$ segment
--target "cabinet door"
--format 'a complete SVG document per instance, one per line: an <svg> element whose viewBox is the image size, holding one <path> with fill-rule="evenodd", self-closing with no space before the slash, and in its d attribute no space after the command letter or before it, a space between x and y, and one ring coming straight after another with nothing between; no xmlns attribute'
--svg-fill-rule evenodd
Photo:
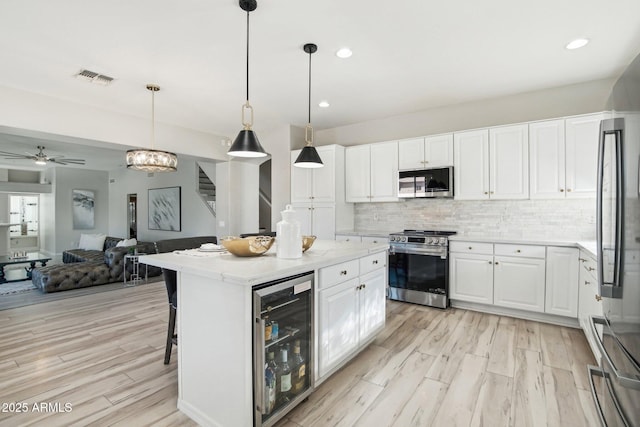
<svg viewBox="0 0 640 427"><path fill-rule="evenodd" d="M446 135L441 135L426 137L424 141L425 163L425 167L442 167L451 166L454 164L453 151L453 134L444 134Z"/></svg>
<svg viewBox="0 0 640 427"><path fill-rule="evenodd" d="M374 202L391 201L397 201L398 169L398 144L395 140L391 142L379 143L370 145L370 201Z"/></svg>
<svg viewBox="0 0 640 427"><path fill-rule="evenodd" d="M513 257L502 257L496 256L494 264L494 304L500 306L539 312L544 312L545 286L545 259L540 259Z"/></svg>
<svg viewBox="0 0 640 427"><path fill-rule="evenodd" d="M314 205L311 209L311 230L309 234L315 235L319 239L324 239L335 240L335 208L333 205L327 206L322 206Z"/></svg>
<svg viewBox="0 0 640 427"><path fill-rule="evenodd" d="M371 175L370 148L369 144L360 146L348 147L345 150L345 168L346 202L366 202L370 201L370 179Z"/></svg>
<svg viewBox="0 0 640 427"><path fill-rule="evenodd" d="M565 198L565 137L564 119L529 124L530 182L530 199L552 199Z"/></svg>
<svg viewBox="0 0 640 427"><path fill-rule="evenodd" d="M298 156L301 150L295 150L291 152L291 203L306 203L312 201L312 169L302 168L292 166Z"/></svg>
<svg viewBox="0 0 640 427"><path fill-rule="evenodd" d="M386 269L380 268L360 277L360 284L361 288L358 290L359 300L359 315L360 319L359 338L359 342L361 343L367 340L384 326L385 322L386 286Z"/></svg>
<svg viewBox="0 0 640 427"><path fill-rule="evenodd" d="M336 154L335 150L335 146L326 146L322 147L317 147L317 151L324 165L322 168L309 169L312 171L312 199L314 203L319 202L330 202L332 203L336 201L336 162L335 158Z"/></svg>
<svg viewBox="0 0 640 427"><path fill-rule="evenodd" d="M474 200L489 199L489 163L488 130L483 130L464 132L454 134L454 198L460 200Z"/></svg>
<svg viewBox="0 0 640 427"><path fill-rule="evenodd" d="M601 114L565 119L566 144L566 198L574 198L595 197L596 192L597 160L599 132L600 121L605 117Z"/></svg>
<svg viewBox="0 0 640 427"><path fill-rule="evenodd" d="M450 295L452 299L489 304L493 304L493 255L459 253L450 253Z"/></svg>
<svg viewBox="0 0 640 427"><path fill-rule="evenodd" d="M578 314L578 298L579 250L576 248L554 247L547 247L546 270L545 311L547 313L577 318Z"/></svg>
<svg viewBox="0 0 640 427"><path fill-rule="evenodd" d="M517 125L494 128L489 129L490 176L489 180L490 186L490 199L527 199L529 194L528 155L528 125Z"/></svg>
<svg viewBox="0 0 640 427"><path fill-rule="evenodd" d="M323 376L357 346L359 329L358 325L359 321L357 306L357 296L359 280L356 278L332 287L318 292L319 298L318 307L319 313L318 317L319 323L318 337L319 357L319 377Z"/></svg>
<svg viewBox="0 0 640 427"><path fill-rule="evenodd" d="M398 144L398 169L402 170L411 169L425 169L425 151L424 138L413 138L415 139L401 140Z"/></svg>
<svg viewBox="0 0 640 427"><path fill-rule="evenodd" d="M301 226L301 235L312 235L312 207L307 205L303 206L297 205L292 206L296 213L296 219L300 222Z"/></svg>

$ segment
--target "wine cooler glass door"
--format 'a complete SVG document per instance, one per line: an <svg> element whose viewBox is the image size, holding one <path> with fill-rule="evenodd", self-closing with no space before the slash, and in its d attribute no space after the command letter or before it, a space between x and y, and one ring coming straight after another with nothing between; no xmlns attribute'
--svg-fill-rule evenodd
<svg viewBox="0 0 640 427"><path fill-rule="evenodd" d="M310 393L313 385L311 377L313 358L313 273L306 273L280 281L267 283L254 287L253 297L254 315L254 424L258 426L268 426L273 424L283 416Z"/></svg>

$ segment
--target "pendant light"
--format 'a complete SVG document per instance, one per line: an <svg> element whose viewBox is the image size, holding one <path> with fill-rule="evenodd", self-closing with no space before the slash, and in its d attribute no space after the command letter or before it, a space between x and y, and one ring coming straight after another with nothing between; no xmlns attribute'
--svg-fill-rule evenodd
<svg viewBox="0 0 640 427"><path fill-rule="evenodd" d="M294 163L294 166L302 168L319 168L324 166L324 165L316 149L313 145L313 129L311 125L310 111L311 109L311 55L317 51L317 45L309 43L310 44L305 44L303 48L305 52L309 54L309 84L308 95L309 93L308 102L308 123L305 128L305 138L306 146L301 151Z"/></svg>
<svg viewBox="0 0 640 427"><path fill-rule="evenodd" d="M268 156L261 145L255 133L251 128L253 124L253 109L249 102L249 13L257 8L257 0L239 0L239 4L242 9L247 12L247 32L246 73L246 102L242 107L242 123L244 127L239 133L229 150L227 154L231 156L242 157L247 157L251 158ZM249 120L246 119L246 114L249 114Z"/></svg>
<svg viewBox="0 0 640 427"><path fill-rule="evenodd" d="M126 151L126 160L127 168L137 170L149 172L173 172L177 170L177 156L173 153L154 149L155 131L155 127L154 94L161 89L156 85L150 84L145 87L152 93L152 105L151 114L152 118L151 131L151 149L135 149Z"/></svg>

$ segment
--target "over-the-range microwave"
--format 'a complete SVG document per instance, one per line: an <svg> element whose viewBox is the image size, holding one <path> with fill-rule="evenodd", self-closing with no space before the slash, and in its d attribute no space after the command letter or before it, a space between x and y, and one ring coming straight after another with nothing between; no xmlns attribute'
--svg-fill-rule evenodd
<svg viewBox="0 0 640 427"><path fill-rule="evenodd" d="M403 171L399 171L398 176L398 198L451 198L454 196L453 185L453 166L448 167L435 168L419 170Z"/></svg>

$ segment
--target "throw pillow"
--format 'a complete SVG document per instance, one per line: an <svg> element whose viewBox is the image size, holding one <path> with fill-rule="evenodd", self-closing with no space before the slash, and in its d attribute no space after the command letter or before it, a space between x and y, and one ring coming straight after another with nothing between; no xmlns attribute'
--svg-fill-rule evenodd
<svg viewBox="0 0 640 427"><path fill-rule="evenodd" d="M133 246L137 245L137 241L136 238L133 238L129 239L124 239L120 241L116 244L116 247L126 247Z"/></svg>
<svg viewBox="0 0 640 427"><path fill-rule="evenodd" d="M81 234L80 239L78 246L79 249L90 250L95 250L102 251L104 248L104 243L106 238L106 234Z"/></svg>

